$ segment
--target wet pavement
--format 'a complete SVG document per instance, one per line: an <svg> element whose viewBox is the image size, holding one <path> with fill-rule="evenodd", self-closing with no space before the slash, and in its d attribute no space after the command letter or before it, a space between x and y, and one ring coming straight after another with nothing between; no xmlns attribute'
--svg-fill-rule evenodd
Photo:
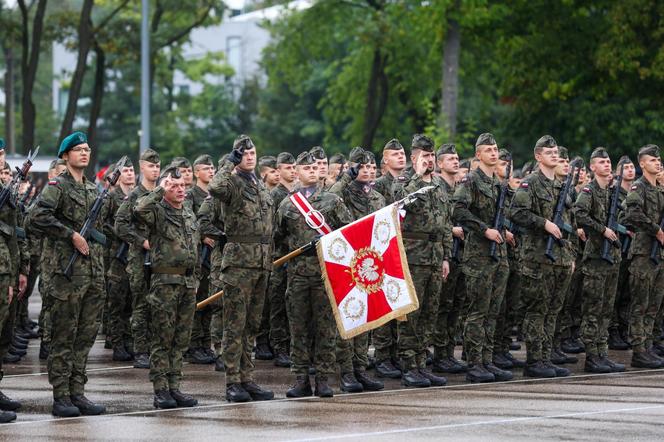
<svg viewBox="0 0 664 442"><path fill-rule="evenodd" d="M262 385L274 390L277 398L273 401L229 405L224 398L224 377L210 365L186 365L182 390L198 397L200 405L192 409L154 410L152 406L152 389L148 379L148 370L135 369L126 363L111 361L111 351L103 349L103 340L97 341L89 357L87 396L107 406L107 415L56 420L51 414L51 391L47 379L45 362L38 359L38 341L33 339L26 357L18 365L7 364L1 387L6 394L24 403L16 422L0 426L0 440L126 440L294 440L402 440L406 439L433 440L664 440L664 370L636 370L618 374L590 375L582 372L582 360L572 367L573 377L534 380L521 378L521 370L517 370L513 381L488 384L467 384L462 375L449 375L449 386L424 389L403 389L396 380L387 380L385 391L341 395L335 382L335 398L285 399L285 393L292 379L287 369L274 367L270 361L257 361L256 379ZM611 352L610 356L622 362L629 362L630 352ZM523 350L514 354L523 358Z"/></svg>

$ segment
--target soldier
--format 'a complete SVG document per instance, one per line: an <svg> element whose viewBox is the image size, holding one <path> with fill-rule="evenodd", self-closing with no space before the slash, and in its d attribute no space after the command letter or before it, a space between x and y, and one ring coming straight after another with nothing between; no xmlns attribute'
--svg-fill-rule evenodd
<svg viewBox="0 0 664 442"><path fill-rule="evenodd" d="M417 201L405 207L407 214L402 224L404 244L411 275L420 306L418 310L407 315L407 321L398 324L398 351L401 363L403 385L413 387L445 386L447 380L443 377L435 375L426 368L427 350L430 342L426 342L437 316L439 295L443 281L447 279L449 272L449 261L452 243L451 205L441 179L433 175L435 158L433 141L425 135L417 134L413 137L411 159L413 164L414 174L395 189L395 198L401 198L426 186L435 187L418 197Z"/></svg>
<svg viewBox="0 0 664 442"><path fill-rule="evenodd" d="M154 388L154 407L164 409L195 406L198 402L195 398L180 391L183 354L189 345L198 281L198 252L200 236L194 213L185 203L185 182L176 165L170 165L161 174L162 181L156 189L138 200L135 210L136 217L146 227L151 247L152 266L150 288L147 298L150 308L151 345L150 366L150 378Z"/></svg>
<svg viewBox="0 0 664 442"><path fill-rule="evenodd" d="M133 189L123 202L116 213L115 230L117 237L129 245L128 263L126 269L129 276L132 304L131 330L134 343L134 368L146 369L150 367L148 352L149 346L148 326L149 322L149 307L146 301L147 289L146 273L144 264L149 256L150 246L145 227L140 224L133 213L137 200L154 189L159 178L160 166L159 154L151 149L147 149L141 155L139 161L141 176L141 181L137 187Z"/></svg>
<svg viewBox="0 0 664 442"><path fill-rule="evenodd" d="M621 257L617 233L606 225L612 191L608 188L612 178L611 161L605 148L599 147L592 152L590 159L590 168L595 178L581 190L575 204L575 217L579 227L585 229L587 238L583 253L583 291L581 335L585 349L586 358L584 370L593 373L603 373L625 371L625 366L608 359L608 329L612 314L617 285L619 265ZM608 252L614 264L606 261L602 256L603 243L605 239L612 243ZM618 244L615 248L612 244Z"/></svg>
<svg viewBox="0 0 664 442"><path fill-rule="evenodd" d="M328 173L327 182L331 183L335 183L338 177L347 170L346 164L346 160L343 154L339 153L332 155L329 161L329 168Z"/></svg>
<svg viewBox="0 0 664 442"><path fill-rule="evenodd" d="M319 178L319 182L325 189L329 189L334 183L334 181L328 181L328 161L327 156L322 146L315 146L310 149L310 153L315 157L318 168Z"/></svg>
<svg viewBox="0 0 664 442"><path fill-rule="evenodd" d="M251 353L260 324L269 276L272 266L272 248L273 202L263 183L255 176L256 150L252 141L247 135L241 135L234 141L233 150L214 177L209 187L210 194L221 201L227 235L227 243L224 249L221 276L224 292L223 301L223 324L224 328L223 353L226 377L226 399L230 402L245 402L251 400L269 400L274 398L273 392L259 387L253 380L253 365Z"/></svg>
<svg viewBox="0 0 664 442"><path fill-rule="evenodd" d="M453 357L460 314L465 298L465 292L460 263L462 256L462 242L464 238L464 232L462 226L454 226L452 230L454 241L459 243L457 256L451 256L450 267L450 273L446 281L441 286L438 314L432 338L434 353L432 368L434 372L443 373L460 373L467 369L466 364ZM459 169L459 158L454 144L442 144L436 155L443 186L448 196L453 196L457 185L456 179Z"/></svg>
<svg viewBox="0 0 664 442"><path fill-rule="evenodd" d="M512 234L508 231L502 232L492 227L495 219L496 205L500 192L500 183L495 174L495 168L498 162L499 154L495 139L491 133L484 133L478 137L475 147L475 156L479 161L479 166L468 174L456 190L454 196L454 221L463 227L468 233L464 246L462 269L465 279L468 310L464 330L464 346L468 363L466 379L471 382L487 382L509 380L513 378L512 372L496 367L493 362L494 337L496 333L496 323L500 310L509 274L509 267L504 237L508 241L514 245ZM494 256L491 255L492 242L496 244Z"/></svg>
<svg viewBox="0 0 664 442"><path fill-rule="evenodd" d="M401 370L394 365L397 363L397 326L396 321L392 320L373 331L373 342L375 350L376 368L377 377L393 378L397 379L401 377ZM405 151L398 139L391 139L385 145L383 149L383 156L382 160L385 170L383 174L375 183L374 189L384 197L386 204L394 203L393 185L400 177L406 166L406 156Z"/></svg>
<svg viewBox="0 0 664 442"><path fill-rule="evenodd" d="M191 339L187 353L187 361L197 364L211 364L217 359L211 348L211 323L213 311L213 307L209 306L200 310L196 310L192 326ZM191 203L193 213L197 215L206 198L209 196L208 187L215 173L214 163L210 155L205 154L196 158L193 165L196 184L187 191L186 198ZM207 253L206 262L201 262L200 275L201 276L196 295L196 302L204 300L209 294L210 253ZM200 245L201 249L211 251L215 243L214 239L208 237L203 239Z"/></svg>
<svg viewBox="0 0 664 442"><path fill-rule="evenodd" d="M311 396L312 392L309 376L309 370L312 363L316 370L315 387L315 395L321 397L333 397L333 392L328 383L328 377L335 372L335 338L336 330L333 313L323 286L320 264L314 251L302 254L288 263L288 285L286 300L290 320L292 372L296 375L296 383L285 393L288 398ZM297 159L297 171L300 184L299 191L308 201L314 209L320 212L329 226L333 229L339 228L351 221L351 215L339 197L326 191L319 185L320 177L317 161L310 152L302 152ZM305 219L288 197L284 198L279 207L276 217L275 243L283 245L292 250L314 240L320 233L309 227Z"/></svg>
<svg viewBox="0 0 664 442"><path fill-rule="evenodd" d="M97 415L105 412L105 407L91 402L84 394L84 388L87 381L86 371L87 357L97 335L100 313L104 303L104 284L103 247L95 241L89 242L78 233L87 217L88 213L98 194L96 187L85 178L84 171L89 162L91 149L87 143L87 137L82 132L76 132L63 139L57 155L67 162L67 171L50 181L44 189L37 205L32 208L31 225L53 239L49 244L57 266L51 284L58 289L48 293L53 297L52 312L51 343L48 361L49 381L53 387L54 402L52 412L55 416L66 417L85 415ZM74 264L71 280L65 277L63 269L76 249L82 256ZM97 230L101 230L101 219L97 223Z"/></svg>
<svg viewBox="0 0 664 442"><path fill-rule="evenodd" d="M660 225L664 211L664 195L657 186L657 175L661 168L660 152L658 146L650 144L642 147L638 153L638 161L643 174L632 186L625 200L626 210L624 222L636 233L629 252L630 262L629 266L631 297L629 320L629 338L633 351L631 366L639 368L662 368L664 361L652 351L653 337L660 334L659 326L656 322L657 315L661 308L664 291L664 247L660 246L656 257L660 260L656 263L650 258L654 240L664 245L664 233Z"/></svg>
<svg viewBox="0 0 664 442"><path fill-rule="evenodd" d="M190 162L187 158L183 157L176 157L172 160L171 164L177 167L185 182L186 188L189 189L193 187L193 171L192 166Z"/></svg>
<svg viewBox="0 0 664 442"><path fill-rule="evenodd" d="M258 159L259 174L261 178L265 184L268 191L271 191L279 184L280 178L279 172L277 168L277 159L273 156L264 156Z"/></svg>
<svg viewBox="0 0 664 442"><path fill-rule="evenodd" d="M350 167L330 190L330 192L340 197L350 211L353 220L357 220L384 207L385 203L384 197L373 189L371 185L371 176L376 167L374 154L356 146L351 151L349 157ZM383 383L374 379L367 374L366 369L368 365L369 334L365 332L349 340L345 340L337 336L336 347L336 358L341 372L340 389L346 392L375 391L381 390L385 387Z"/></svg>
<svg viewBox="0 0 664 442"><path fill-rule="evenodd" d="M110 335L113 351L113 361L129 361L134 359L128 350L132 350L130 319L132 312L131 308L132 302L128 275L126 271L127 259L127 247L115 234L115 216L120 206L133 189L135 185L135 175L133 165L129 160L123 167L116 186L109 193L107 218L105 220L105 233L110 243L108 248L111 252L110 263L106 273L109 300L108 305L109 311Z"/></svg>

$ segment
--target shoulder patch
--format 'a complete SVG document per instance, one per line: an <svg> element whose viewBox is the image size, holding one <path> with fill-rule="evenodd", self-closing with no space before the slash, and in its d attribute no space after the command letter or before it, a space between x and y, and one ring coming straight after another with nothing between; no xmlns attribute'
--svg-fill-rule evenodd
<svg viewBox="0 0 664 442"><path fill-rule="evenodd" d="M467 175L463 177L459 182L460 183L466 183L468 181L468 177Z"/></svg>
<svg viewBox="0 0 664 442"><path fill-rule="evenodd" d="M529 186L528 182L523 182L520 184L520 188L522 188L527 189Z"/></svg>
<svg viewBox="0 0 664 442"><path fill-rule="evenodd" d="M587 187L585 187L581 190L586 193L592 193L591 189L590 188L586 186Z"/></svg>
<svg viewBox="0 0 664 442"><path fill-rule="evenodd" d="M48 185L57 185L58 183L58 181L56 180L50 180L49 182L48 180Z"/></svg>
<svg viewBox="0 0 664 442"><path fill-rule="evenodd" d="M635 183L634 185L632 185L630 190L634 191L638 189L638 187Z"/></svg>
<svg viewBox="0 0 664 442"><path fill-rule="evenodd" d="M405 182L407 178L404 176L398 176L397 179L397 181L404 182Z"/></svg>

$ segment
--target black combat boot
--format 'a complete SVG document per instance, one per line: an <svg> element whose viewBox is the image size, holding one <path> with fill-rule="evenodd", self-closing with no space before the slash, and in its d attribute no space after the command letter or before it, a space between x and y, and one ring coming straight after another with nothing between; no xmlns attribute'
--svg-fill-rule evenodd
<svg viewBox="0 0 664 442"><path fill-rule="evenodd" d="M513 368L514 366L511 360L507 358L506 358L504 353L498 353L494 352L493 357L493 364L497 367L501 369L506 370Z"/></svg>
<svg viewBox="0 0 664 442"><path fill-rule="evenodd" d="M310 382L309 375L298 375L294 384L288 390L285 397L292 398L309 397L313 394Z"/></svg>
<svg viewBox="0 0 664 442"><path fill-rule="evenodd" d="M555 365L552 361L544 361L545 366L554 370L556 377L566 377L568 376L572 373L569 369Z"/></svg>
<svg viewBox="0 0 664 442"><path fill-rule="evenodd" d="M569 355L565 353L559 348L554 348L553 353L551 354L555 354L564 362L559 362L562 364L575 364L578 362L578 358L575 356ZM552 359L552 362L557 363L553 361Z"/></svg>
<svg viewBox="0 0 664 442"><path fill-rule="evenodd" d="M587 354L584 366L584 371L591 373L610 373L612 369L601 360L598 356L592 355Z"/></svg>
<svg viewBox="0 0 664 442"><path fill-rule="evenodd" d="M14 335L13 340L15 342L23 345L27 345L29 344L29 340L21 337L17 335Z"/></svg>
<svg viewBox="0 0 664 442"><path fill-rule="evenodd" d="M220 372L226 371L225 370L225 366L224 364L222 355L219 355L215 360L215 371Z"/></svg>
<svg viewBox="0 0 664 442"><path fill-rule="evenodd" d="M510 352L507 352L503 353L504 357L512 362L514 368L522 368L526 366L526 361L515 358Z"/></svg>
<svg viewBox="0 0 664 442"><path fill-rule="evenodd" d="M488 371L482 363L478 363L476 364L470 364L466 373L466 380L472 383L480 383L493 382L496 380L494 374Z"/></svg>
<svg viewBox="0 0 664 442"><path fill-rule="evenodd" d="M653 359L648 352L643 351L641 352L633 352L631 363L632 368L639 368L654 369L661 368L662 364L657 360Z"/></svg>
<svg viewBox="0 0 664 442"><path fill-rule="evenodd" d="M451 357L445 357L439 360L434 360L432 371L436 373L449 373L453 374L460 373L464 372L466 369L465 365L460 364L457 360Z"/></svg>
<svg viewBox="0 0 664 442"><path fill-rule="evenodd" d="M660 357L654 350L652 347L647 350L647 352L652 360L653 359L658 362L663 366L664 366L664 358Z"/></svg>
<svg viewBox="0 0 664 442"><path fill-rule="evenodd" d="M28 347L28 343L26 342L24 342L17 340L21 338L18 338L17 335L13 340L12 339L11 346L19 350L26 350Z"/></svg>
<svg viewBox="0 0 664 442"><path fill-rule="evenodd" d="M158 409L170 409L177 408L178 405L176 401L171 395L168 389L164 388L157 391L155 391L153 401L153 406Z"/></svg>
<svg viewBox="0 0 664 442"><path fill-rule="evenodd" d="M18 349L14 347L10 344L8 352L10 354L16 355L20 357L25 356L27 352L25 349Z"/></svg>
<svg viewBox="0 0 664 442"><path fill-rule="evenodd" d="M651 349L652 349L652 351L660 357L664 357L664 346L663 344L658 342L659 343L654 343Z"/></svg>
<svg viewBox="0 0 664 442"><path fill-rule="evenodd" d="M67 398L56 398L53 403L52 410L52 414L57 417L77 417L81 415L80 410L75 406L71 402L70 398L66 397Z"/></svg>
<svg viewBox="0 0 664 442"><path fill-rule="evenodd" d="M319 397L324 398L329 398L333 397L333 389L329 386L327 376L321 376L316 376L315 381L315 389L314 394Z"/></svg>
<svg viewBox="0 0 664 442"><path fill-rule="evenodd" d="M520 344L517 342L512 341L509 345L509 350L512 351L517 351L521 349L521 344Z"/></svg>
<svg viewBox="0 0 664 442"><path fill-rule="evenodd" d="M149 357L147 353L137 353L135 356L134 361L134 365L133 363L134 368L145 369L149 369L150 367L150 362Z"/></svg>
<svg viewBox="0 0 664 442"><path fill-rule="evenodd" d="M204 350L203 348L197 347L198 348L193 348L188 351L185 358L189 363L200 365L204 365L214 363L214 358L210 357Z"/></svg>
<svg viewBox="0 0 664 442"><path fill-rule="evenodd" d="M626 369L625 365L621 363L616 362L608 358L608 355L600 355L601 362L605 365L609 366L611 370L611 372L624 372Z"/></svg>
<svg viewBox="0 0 664 442"><path fill-rule="evenodd" d="M45 360L48 358L49 350L48 344L43 341L42 340L40 344L39 355L39 359L41 360Z"/></svg>
<svg viewBox="0 0 664 442"><path fill-rule="evenodd" d="M260 343L262 344L257 344L255 348L255 359L258 360L271 360L275 357L274 356L268 344L266 343Z"/></svg>
<svg viewBox="0 0 664 442"><path fill-rule="evenodd" d="M251 401L251 395L242 387L240 383L234 383L230 384L227 384L226 393L226 400L229 402L247 402Z"/></svg>
<svg viewBox="0 0 664 442"><path fill-rule="evenodd" d="M377 376L385 378L397 379L401 378L402 372L397 368L394 365L390 359L386 359L377 363L375 367Z"/></svg>
<svg viewBox="0 0 664 442"><path fill-rule="evenodd" d="M576 354L585 352L581 343L577 339L571 338L565 338L561 344L561 350L565 353Z"/></svg>
<svg viewBox="0 0 664 442"><path fill-rule="evenodd" d="M422 375L419 370L415 368L407 371L402 376L402 385L409 387L423 388L427 388L431 386L431 381Z"/></svg>
<svg viewBox="0 0 664 442"><path fill-rule="evenodd" d="M484 364L484 368L490 373L494 375L495 381L508 381L513 379L513 375L511 371L504 370L491 363L487 364Z"/></svg>
<svg viewBox="0 0 664 442"><path fill-rule="evenodd" d="M278 367L280 367L287 368L291 366L291 361L290 356L286 353L282 352L278 352L274 359L274 365Z"/></svg>
<svg viewBox="0 0 664 442"><path fill-rule="evenodd" d="M198 405L198 400L192 396L187 394L182 393L179 389L170 389L169 392L171 397L176 401L177 407L193 407Z"/></svg>
<svg viewBox="0 0 664 442"><path fill-rule="evenodd" d="M567 361L566 360L565 356L557 351L555 347L554 347L551 352L550 358L550 362L554 364L563 364Z"/></svg>
<svg viewBox="0 0 664 442"><path fill-rule="evenodd" d="M248 382L242 382L241 385L244 390L249 394L252 400L257 401L263 401L270 400L274 399L274 394L272 391L264 389L258 385L253 381Z"/></svg>
<svg viewBox="0 0 664 442"><path fill-rule="evenodd" d="M70 398L72 404L80 410L81 414L86 415L99 415L105 413L106 410L105 406L98 404L94 403L87 398L82 394L80 395L71 395Z"/></svg>
<svg viewBox="0 0 664 442"><path fill-rule="evenodd" d="M611 327L613 328L609 328L608 347L612 350L628 350L630 347L630 345L622 339L622 336L617 328Z"/></svg>
<svg viewBox="0 0 664 442"><path fill-rule="evenodd" d="M3 357L3 363L8 363L6 364L12 363L16 363L20 361L21 359L21 357L20 356L8 353Z"/></svg>
<svg viewBox="0 0 664 442"><path fill-rule="evenodd" d="M105 338L104 347L104 349L112 349L113 347L113 345L110 336L107 335Z"/></svg>
<svg viewBox="0 0 664 442"><path fill-rule="evenodd" d="M384 384L380 381L375 379L368 375L367 371L360 370L356 370L355 373L356 378L362 386L364 391L378 391L384 389Z"/></svg>
<svg viewBox="0 0 664 442"><path fill-rule="evenodd" d="M114 347L113 352L112 360L115 361L129 361L133 360L133 357L128 353L124 347L124 345L119 345Z"/></svg>
<svg viewBox="0 0 664 442"><path fill-rule="evenodd" d="M340 387L341 391L348 393L357 393L363 391L363 385L358 381L353 372L347 373L342 373L340 379Z"/></svg>
<svg viewBox="0 0 664 442"><path fill-rule="evenodd" d="M0 410L9 411L14 411L18 410L21 406L21 403L8 397L2 392L0 390Z"/></svg>
<svg viewBox="0 0 664 442"><path fill-rule="evenodd" d="M0 424L12 422L12 421L16 420L17 416L15 412L11 411L3 411L1 412L0 413Z"/></svg>
<svg viewBox="0 0 664 442"><path fill-rule="evenodd" d="M552 378L556 377L556 373L554 369L546 366L542 361L536 361L531 363L527 363L526 367L524 369L524 377L543 378Z"/></svg>
<svg viewBox="0 0 664 442"><path fill-rule="evenodd" d="M435 375L427 368L423 369L419 369L419 374L430 382L431 386L443 386L447 384L447 379L444 377Z"/></svg>

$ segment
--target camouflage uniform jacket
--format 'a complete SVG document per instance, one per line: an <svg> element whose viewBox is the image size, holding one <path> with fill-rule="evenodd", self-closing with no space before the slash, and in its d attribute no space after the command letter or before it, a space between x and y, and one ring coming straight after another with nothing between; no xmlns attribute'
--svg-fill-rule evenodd
<svg viewBox="0 0 664 442"><path fill-rule="evenodd" d="M0 275L8 275L13 279L17 277L19 273L27 275L29 257L26 258L20 249L19 242L16 231L16 226L20 225L19 212L17 205L13 207L7 202L0 212ZM0 190L4 188L4 184L0 184ZM12 199L16 196L9 196Z"/></svg>
<svg viewBox="0 0 664 442"><path fill-rule="evenodd" d="M107 252L111 258L115 256L115 254L123 241L116 235L114 226L117 213L126 196L119 185L109 192L107 200L107 212L104 221L104 233L107 238Z"/></svg>
<svg viewBox="0 0 664 442"><path fill-rule="evenodd" d="M433 175L430 183L425 182L419 174L408 175L403 185L395 184L395 198L399 199L426 186L435 186L432 190L418 195L414 202L404 207L406 214L402 224L404 243L409 264L416 265L439 266L451 257L452 239L452 206L444 187L443 180Z"/></svg>
<svg viewBox="0 0 664 442"><path fill-rule="evenodd" d="M374 189L384 197L386 204L390 204L395 201L394 196L394 183L403 180L398 177L394 177L391 173L387 172L376 180L375 184Z"/></svg>
<svg viewBox="0 0 664 442"><path fill-rule="evenodd" d="M186 195L186 199L191 202L191 207L194 214L198 214L200 208L204 201L210 194L199 186L195 185L187 191Z"/></svg>
<svg viewBox="0 0 664 442"><path fill-rule="evenodd" d="M222 262L222 250L225 243L225 237L223 219L223 214L221 208L221 203L218 199L208 196L203 202L197 214L201 240L207 237L215 240L215 245L210 256L211 269L220 270Z"/></svg>
<svg viewBox="0 0 664 442"><path fill-rule="evenodd" d="M276 213L282 201L289 196L290 192L286 187L279 183L270 193L274 203L275 215L274 219L276 223ZM274 247L273 255L274 261L282 256L283 256L289 252L287 244L281 243L277 243L275 240Z"/></svg>
<svg viewBox="0 0 664 442"><path fill-rule="evenodd" d="M224 248L222 270L228 267L254 268L268 270L272 270L272 237L274 209L272 200L264 184L259 179L247 177L242 173L232 174L235 167L233 163L226 160L214 177L209 187L210 194L221 201L221 209L224 214L224 223L227 235L227 242Z"/></svg>
<svg viewBox="0 0 664 442"><path fill-rule="evenodd" d="M623 222L635 232L635 236L632 241L629 253L629 257L638 256L650 256L651 248L657 233L660 228L659 224L664 213L664 195L656 186L652 186L644 177L641 177L634 182L629 193L628 193L624 203L625 212L624 213ZM663 257L664 248L660 247L660 258Z"/></svg>
<svg viewBox="0 0 664 442"><path fill-rule="evenodd" d="M195 215L188 206L183 204L183 208L179 209L173 207L163 199L164 189L159 187L147 196L140 198L135 209L135 217L146 226L151 247L152 271L151 287L162 284L180 284L190 288L197 289L197 279L196 270L198 266L198 245L200 241L200 234ZM185 274L177 274L179 270Z"/></svg>
<svg viewBox="0 0 664 442"><path fill-rule="evenodd" d="M330 192L340 197L351 213L353 220L357 220L384 207L385 207L385 200L383 196L373 189L371 185L361 183L352 179L348 174L344 173L340 180L330 189Z"/></svg>
<svg viewBox="0 0 664 442"><path fill-rule="evenodd" d="M459 184L454 194L454 211L453 215L454 221L463 226L467 233L465 237L464 262L468 262L475 257L485 257L490 255L492 241L488 240L484 235L485 231L493 226L496 210L496 203L500 194L500 182L496 176L488 176L478 168L470 172ZM507 257L507 250L504 242L496 246L496 252L499 257ZM508 208L506 200L504 209Z"/></svg>
<svg viewBox="0 0 664 442"><path fill-rule="evenodd" d="M142 261L143 243L148 237L148 233L145 226L140 224L134 214L134 210L138 199L151 192L140 183L125 198L115 215L115 225L114 225L116 236L121 240L129 244L129 260L131 261L139 257Z"/></svg>

